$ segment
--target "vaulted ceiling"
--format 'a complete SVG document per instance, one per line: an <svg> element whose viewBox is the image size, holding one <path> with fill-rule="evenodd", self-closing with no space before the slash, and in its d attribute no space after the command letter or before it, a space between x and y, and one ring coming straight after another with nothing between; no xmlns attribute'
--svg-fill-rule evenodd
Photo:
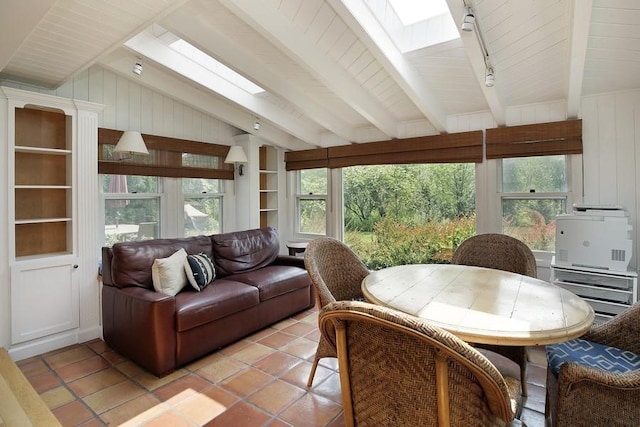
<svg viewBox="0 0 640 427"><path fill-rule="evenodd" d="M508 107L561 101L567 118L580 117L580 96L640 88L640 3L636 0L446 0L450 13L404 26L386 0L9 0L0 4L0 78L55 89L95 63L174 98L249 133L254 133L275 144L291 150L445 133L448 120L456 115L489 112L496 126L505 125ZM219 72L193 46L265 90L252 91ZM460 23L468 5L476 17L476 31L460 31ZM487 64L494 69L495 86L484 85ZM141 61L145 70L139 77L131 72L135 61Z"/></svg>

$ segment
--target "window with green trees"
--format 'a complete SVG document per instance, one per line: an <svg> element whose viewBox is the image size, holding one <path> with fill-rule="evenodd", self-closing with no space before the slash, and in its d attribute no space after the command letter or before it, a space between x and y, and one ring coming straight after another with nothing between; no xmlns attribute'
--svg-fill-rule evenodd
<svg viewBox="0 0 640 427"><path fill-rule="evenodd" d="M461 241L475 233L475 173L474 164L462 163L458 164L428 164L357 166L343 169L344 226L345 240L370 268L376 269L398 264L448 262L453 251Z"/></svg>

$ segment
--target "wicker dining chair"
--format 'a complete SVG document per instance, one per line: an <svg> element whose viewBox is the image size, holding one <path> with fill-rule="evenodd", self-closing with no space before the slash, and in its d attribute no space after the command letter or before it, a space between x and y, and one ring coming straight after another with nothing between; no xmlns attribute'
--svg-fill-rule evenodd
<svg viewBox="0 0 640 427"><path fill-rule="evenodd" d="M605 323L592 326L588 332L577 340L547 346L547 356L548 360L545 413L548 421L555 427L581 426L637 426L640 422L640 345L640 303L636 303L628 309Z"/></svg>
<svg viewBox="0 0 640 427"><path fill-rule="evenodd" d="M524 242L507 235L495 233L477 234L462 242L454 252L451 263L457 264L491 268L525 275L536 278L537 274L536 260L531 250ZM528 358L527 347L490 345L478 344L477 347L487 349L508 358L518 364L520 369L523 396L527 396L527 388L526 377Z"/></svg>
<svg viewBox="0 0 640 427"><path fill-rule="evenodd" d="M417 317L393 309L357 301L338 301L327 305L320 312L319 326L323 337L337 348L345 425L398 426L491 426L522 425L514 416L520 393L520 381L514 378L504 378L493 364L479 352L454 335Z"/></svg>
<svg viewBox="0 0 640 427"><path fill-rule="evenodd" d="M369 270L355 253L345 244L335 239L327 237L321 237L311 241L306 248L304 258L305 265L316 291L318 308L321 308L330 303L339 300L345 300L364 299L361 290L361 282L369 274ZM321 337L316 352L307 384L309 388L312 384L319 360L326 357L336 357L336 350Z"/></svg>

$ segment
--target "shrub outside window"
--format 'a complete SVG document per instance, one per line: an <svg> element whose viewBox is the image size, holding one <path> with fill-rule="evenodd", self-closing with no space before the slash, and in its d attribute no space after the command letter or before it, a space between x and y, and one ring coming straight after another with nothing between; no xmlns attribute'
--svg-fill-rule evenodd
<svg viewBox="0 0 640 427"><path fill-rule="evenodd" d="M475 166L471 163L443 163L439 164L411 164L354 166L343 169L343 201L345 242L352 248L370 269L379 269L395 265L449 262L453 252L460 242L475 233Z"/></svg>

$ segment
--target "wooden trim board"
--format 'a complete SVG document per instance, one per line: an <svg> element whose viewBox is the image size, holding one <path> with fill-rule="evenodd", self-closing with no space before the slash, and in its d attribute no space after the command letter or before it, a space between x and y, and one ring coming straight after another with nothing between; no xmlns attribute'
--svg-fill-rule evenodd
<svg viewBox="0 0 640 427"><path fill-rule="evenodd" d="M0 427L22 426L62 426L8 354L4 348L0 348Z"/></svg>

